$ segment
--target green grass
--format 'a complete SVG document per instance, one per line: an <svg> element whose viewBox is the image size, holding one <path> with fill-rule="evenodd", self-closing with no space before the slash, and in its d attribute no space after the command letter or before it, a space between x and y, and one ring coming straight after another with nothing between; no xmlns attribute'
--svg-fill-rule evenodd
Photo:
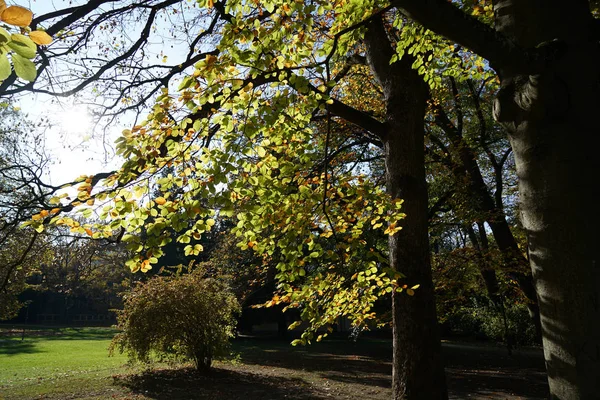
<svg viewBox="0 0 600 400"><path fill-rule="evenodd" d="M155 364L144 371L144 366L129 367L125 356L119 354L109 358L107 348L116 331L108 328L68 328L26 327L25 340L21 341L20 330L14 330L8 336L6 327L0 324L0 400L26 400L43 398L50 400L154 400L158 399L179 400L211 400L222 399L265 400L269 399L320 400L324 398L386 400L391 397L391 343L388 339L380 340L364 338L355 343L339 338L329 338L323 342L307 347L291 347L288 342L261 338L241 338L233 342L233 351L238 354L233 362L217 362L212 372L206 375L199 374L188 364ZM456 398L489 399L545 398L547 387L542 356L538 348L535 353L518 351L509 359L500 348L466 343L452 343L445 346L445 356L448 362L450 387Z"/></svg>
<svg viewBox="0 0 600 400"><path fill-rule="evenodd" d="M44 395L61 398L74 395L78 398L93 398L94 391L101 391L112 382L111 375L125 372L126 357L119 354L109 358L107 349L115 331L109 328L54 328L48 329L27 331L23 342L20 336L14 337L0 336L0 399L27 399Z"/></svg>

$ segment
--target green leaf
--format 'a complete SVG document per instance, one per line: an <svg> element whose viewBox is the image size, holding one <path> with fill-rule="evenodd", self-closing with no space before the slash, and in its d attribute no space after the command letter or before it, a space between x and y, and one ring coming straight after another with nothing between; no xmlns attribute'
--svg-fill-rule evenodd
<svg viewBox="0 0 600 400"><path fill-rule="evenodd" d="M26 58L31 59L35 57L37 52L37 47L35 43L28 37L24 35L18 34L12 34L10 43L8 41L8 46L21 56Z"/></svg>
<svg viewBox="0 0 600 400"><path fill-rule="evenodd" d="M37 71L34 63L18 54L12 54L12 59L15 72L17 76L24 80L31 82L35 80L37 75Z"/></svg>
<svg viewBox="0 0 600 400"><path fill-rule="evenodd" d="M8 42L11 40L11 36L10 33L3 28L0 27L0 44L3 44Z"/></svg>
<svg viewBox="0 0 600 400"><path fill-rule="evenodd" d="M10 76L11 72L12 72L10 64L6 54L0 54L0 81L4 80Z"/></svg>

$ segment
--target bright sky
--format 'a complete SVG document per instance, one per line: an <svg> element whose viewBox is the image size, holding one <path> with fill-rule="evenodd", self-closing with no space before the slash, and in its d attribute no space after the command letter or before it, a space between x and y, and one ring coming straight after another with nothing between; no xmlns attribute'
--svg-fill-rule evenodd
<svg viewBox="0 0 600 400"><path fill-rule="evenodd" d="M119 167L121 160L115 157L112 145L123 129L132 127L134 120L134 115L122 117L120 121L104 129L99 126L94 126L89 106L81 105L76 98L65 98L59 99L44 95L37 95L29 94L20 99L17 105L33 120L44 117L50 120L52 128L47 131L46 138L47 153L52 156L54 163L48 172L48 179L54 184L59 184L71 181L77 177L114 169ZM83 0L13 0L8 3L18 4L29 8L37 15L85 3ZM163 42L152 44L150 53L163 54L168 56L170 60L176 60L186 53L188 48L185 44L185 51L178 47L178 43L167 43ZM157 23L157 29L167 32L170 27ZM125 35L137 30L133 29Z"/></svg>
<svg viewBox="0 0 600 400"><path fill-rule="evenodd" d="M52 157L53 164L48 172L48 178L52 184L61 184L72 180L83 174L87 175L116 168L120 164L119 160L114 158L111 150L106 144L111 145L125 126L118 126L110 127L105 138L99 137L95 134L91 115L87 107L76 103L76 99L70 98L56 99L49 96L37 94L29 94L19 99L17 106L33 120L40 118L48 118L52 127L46 131L45 139L46 145L46 153ZM25 1L15 0L14 3L27 7L37 15L76 5L83 1L69 1L61 0Z"/></svg>
<svg viewBox="0 0 600 400"><path fill-rule="evenodd" d="M63 100L59 103L47 96L39 95L23 97L19 102L19 106L32 118L45 117L49 119L52 127L45 132L46 153L51 156L53 163L48 173L48 178L52 184L60 184L71 181L82 175L88 175L117 168L121 161L114 156L111 146L122 130L126 125L109 127L105 138L98 134L94 134L94 125L87 107L82 105L73 104L73 99Z"/></svg>

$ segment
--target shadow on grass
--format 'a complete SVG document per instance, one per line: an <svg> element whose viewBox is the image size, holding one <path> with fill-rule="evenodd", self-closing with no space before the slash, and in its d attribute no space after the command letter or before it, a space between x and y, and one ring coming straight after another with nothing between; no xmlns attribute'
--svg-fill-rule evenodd
<svg viewBox="0 0 600 400"><path fill-rule="evenodd" d="M35 342L28 341L14 340L4 340L0 339L0 355L7 356L14 356L22 354L31 354L43 352L35 345Z"/></svg>
<svg viewBox="0 0 600 400"><path fill-rule="evenodd" d="M347 384L358 384L369 387L386 389L391 387L391 341L360 340L356 343L342 340L325 341L308 347L292 347L284 342L275 343L258 339L237 340L233 347L240 352L241 361L247 365L274 367L317 373L320 377ZM476 343L445 343L443 348L449 387L453 398L460 399L469 397L491 399L505 399L514 396L531 399L545 399L548 391L543 357L540 349L517 349L511 357L504 348Z"/></svg>
<svg viewBox="0 0 600 400"><path fill-rule="evenodd" d="M92 328L86 327L82 328L68 328L59 330L55 335L49 336L49 339L72 340L109 340L113 338L117 332L117 330L110 328L94 327Z"/></svg>
<svg viewBox="0 0 600 400"><path fill-rule="evenodd" d="M293 347L285 342L280 342L274 345L273 342L265 342L261 339L237 340L233 348L240 352L241 361L247 365L265 366L305 371L316 373L322 378L344 383L351 383L380 388L391 388L391 346L389 341L379 341L365 340L357 342L346 340L332 340L314 344L308 347Z"/></svg>
<svg viewBox="0 0 600 400"><path fill-rule="evenodd" d="M247 372L229 370L216 368L206 375L199 375L193 367L174 370L154 370L136 375L117 376L113 377L115 385L126 387L134 393L142 395L148 398L160 400L221 399L265 400L271 399L320 400L326 398L312 390L310 384L299 378L290 378L271 375L260 375Z"/></svg>
<svg viewBox="0 0 600 400"><path fill-rule="evenodd" d="M51 340L57 339L60 340L110 340L118 331L108 327L60 327L38 326L26 326L12 327L0 326L0 337L14 338L23 336L27 339L34 339L41 338Z"/></svg>
<svg viewBox="0 0 600 400"><path fill-rule="evenodd" d="M504 347L473 343L444 343L443 348L446 361L449 389L452 394L451 398L460 399L477 396L488 399L505 399L507 394L520 398L535 399L546 399L548 395L548 387L543 356L541 349L525 348L516 349L510 357Z"/></svg>

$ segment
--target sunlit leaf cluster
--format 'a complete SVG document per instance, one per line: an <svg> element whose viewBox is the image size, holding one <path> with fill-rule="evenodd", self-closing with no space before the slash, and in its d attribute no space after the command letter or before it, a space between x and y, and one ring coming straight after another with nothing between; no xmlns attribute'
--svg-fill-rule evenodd
<svg viewBox="0 0 600 400"><path fill-rule="evenodd" d="M32 60L37 55L37 45L46 45L51 43L52 39L48 34L41 30L32 31L28 26L32 23L33 13L29 9L16 5L8 6L3 0L0 0L0 82L9 77L13 70L16 75L20 78L27 81L31 81L35 80L37 73L36 67ZM10 55L11 61L9 61L8 55Z"/></svg>

